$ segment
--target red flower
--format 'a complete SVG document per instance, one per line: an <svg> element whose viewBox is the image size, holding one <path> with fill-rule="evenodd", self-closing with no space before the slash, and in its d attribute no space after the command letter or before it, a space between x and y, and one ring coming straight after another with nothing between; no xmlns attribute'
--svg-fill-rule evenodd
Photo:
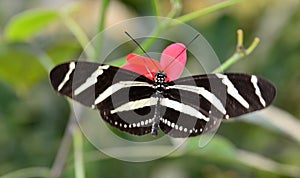
<svg viewBox="0 0 300 178"><path fill-rule="evenodd" d="M153 59L142 56L135 54L129 54L127 57L127 64L126 64L120 68L129 70L145 76L146 77L154 81L154 77L157 72L162 71L167 75L167 81L174 80L180 77L186 63L186 46L180 43L175 43L170 45L163 51L160 59L160 63L157 61ZM150 71L150 74L147 69L147 68L147 66Z"/></svg>

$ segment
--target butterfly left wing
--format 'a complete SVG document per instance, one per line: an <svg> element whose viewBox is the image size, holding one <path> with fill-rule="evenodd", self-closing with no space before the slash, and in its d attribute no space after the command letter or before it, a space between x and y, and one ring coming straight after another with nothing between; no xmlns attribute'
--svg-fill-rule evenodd
<svg viewBox="0 0 300 178"><path fill-rule="evenodd" d="M253 75L228 73L229 74L218 74L198 75L190 77L181 78L169 83L164 95L164 97L169 99L170 101L179 103L175 108L169 103L170 107L167 108L159 127L166 133L174 137L178 137L195 136L200 134L205 131L215 128L222 119L226 119L262 109L268 106L274 99L276 91L274 86L266 80Z"/></svg>
<svg viewBox="0 0 300 178"><path fill-rule="evenodd" d="M154 110L153 100L151 97L155 91L152 87L153 83L150 79L130 71L107 65L88 62L68 62L57 66L51 71L50 76L51 84L56 91L77 101L88 107L99 109L102 118L112 126L129 133L137 135L143 135L151 132L151 123Z"/></svg>

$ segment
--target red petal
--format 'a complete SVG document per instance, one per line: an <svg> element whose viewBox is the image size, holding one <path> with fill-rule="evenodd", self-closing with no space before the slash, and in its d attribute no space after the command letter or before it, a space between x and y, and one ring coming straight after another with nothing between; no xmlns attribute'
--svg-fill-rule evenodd
<svg viewBox="0 0 300 178"><path fill-rule="evenodd" d="M174 80L180 77L180 76L184 69L186 62L187 55L186 52L186 48L184 44L179 43L175 43L170 45L162 52L161 60L160 58L160 63L163 69L163 70L167 75L167 76L170 80Z"/></svg>
<svg viewBox="0 0 300 178"><path fill-rule="evenodd" d="M153 76L155 76L155 73L162 69L159 63L155 60L134 54L129 54L127 57L127 64L126 64L120 68L124 69L129 70L145 76L150 79L153 80ZM147 66L151 73L151 75L149 72L146 67Z"/></svg>
<svg viewBox="0 0 300 178"><path fill-rule="evenodd" d="M146 77L150 79L150 80L154 80L153 78L155 75L154 71L153 73L152 71L150 75L149 73L145 68L144 66L133 64L126 64L120 68L124 69L137 73Z"/></svg>

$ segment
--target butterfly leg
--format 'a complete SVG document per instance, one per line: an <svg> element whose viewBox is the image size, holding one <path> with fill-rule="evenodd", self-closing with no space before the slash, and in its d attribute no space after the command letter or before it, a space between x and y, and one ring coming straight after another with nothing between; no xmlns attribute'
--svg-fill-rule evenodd
<svg viewBox="0 0 300 178"><path fill-rule="evenodd" d="M162 95L159 93L157 93L155 94L158 99L157 101L157 105L156 103L153 119L153 123L152 126L151 133L153 136L157 136L158 135L159 125L161 115L160 112L160 104L161 100L160 102Z"/></svg>

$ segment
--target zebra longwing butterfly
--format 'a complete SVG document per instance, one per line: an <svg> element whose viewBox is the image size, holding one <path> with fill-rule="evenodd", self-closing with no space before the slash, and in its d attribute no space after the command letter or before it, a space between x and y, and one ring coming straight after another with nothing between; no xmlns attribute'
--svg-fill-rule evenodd
<svg viewBox="0 0 300 178"><path fill-rule="evenodd" d="M216 127L216 123L221 119L226 119L262 109L270 105L275 96L276 91L274 86L265 79L253 75L232 73L196 75L173 80L169 78L168 74L161 70L155 72L152 78L132 71L104 64L88 62L79 62L71 61L57 66L50 72L50 78L53 88L61 94L69 97L85 105L94 109L98 109L103 119L112 126L131 134L138 135L144 135L150 133L157 136L159 128L165 133L173 137L185 137L196 136L208 130Z"/></svg>
<svg viewBox="0 0 300 178"><path fill-rule="evenodd" d="M144 57L133 54L127 56L128 64L120 68L108 65L88 62L77 62L73 61L56 66L50 73L50 77L53 88L60 93L80 102L84 105L99 110L102 118L112 126L129 133L136 135L144 135L150 133L155 136L158 134L159 128L165 133L173 137L185 137L196 136L216 128L222 119L227 119L265 108L273 101L276 91L274 86L266 80L253 75L228 73L221 74L196 75L178 79L183 69L186 59L186 48L183 44L177 43L168 46L163 52L161 58L162 67L147 54L143 48L126 32L125 32L145 53L149 58ZM170 68L175 70L177 72L170 72ZM197 35L189 44L199 36ZM155 68L150 69L151 66Z"/></svg>

